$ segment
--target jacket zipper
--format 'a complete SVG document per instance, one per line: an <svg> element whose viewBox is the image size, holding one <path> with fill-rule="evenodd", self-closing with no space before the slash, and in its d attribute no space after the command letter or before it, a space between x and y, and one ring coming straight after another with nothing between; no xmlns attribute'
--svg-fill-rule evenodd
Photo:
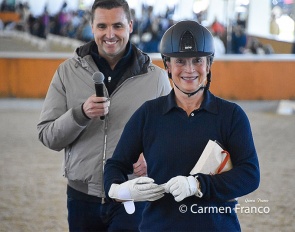
<svg viewBox="0 0 295 232"><path fill-rule="evenodd" d="M104 138L103 155L103 169L102 169L104 173L104 168L106 161L106 153L107 141L107 137L108 121L108 115L106 115L105 120L104 134ZM108 96L107 96L110 100L112 97L121 87L125 83L131 79L132 79L135 77L133 76L127 79L116 88L111 95L112 96L109 96L108 92L107 90L106 92L107 94Z"/></svg>
<svg viewBox="0 0 295 232"><path fill-rule="evenodd" d="M102 168L102 192L105 196L106 194L105 195L104 181L103 177L104 175L104 169L106 161L106 155L107 143L107 139L108 133L107 135L108 123L108 116L107 114L105 118L104 133L104 140L103 151ZM110 97L106 88L107 98L111 99L110 98ZM102 200L101 204L104 204L105 202L104 198L102 198Z"/></svg>
<svg viewBox="0 0 295 232"><path fill-rule="evenodd" d="M108 117L105 118L106 122L105 120L104 135L104 139L103 154L103 173L104 171L104 166L106 162L106 155L107 139L107 127L108 129L107 123Z"/></svg>
<svg viewBox="0 0 295 232"><path fill-rule="evenodd" d="M108 120L108 115L106 115L105 119L104 136L104 140L103 153L102 166L103 164L102 171L102 192L105 196L104 180L103 178L104 174L104 169L106 162L106 154L107 142L107 138ZM135 77L131 77L127 79L124 82L116 88L111 95L110 97L107 90L106 92L107 94L109 99L111 99L111 98L118 89L120 89L121 86L130 79L132 79ZM104 204L105 202L104 198L102 198L102 202L100 203Z"/></svg>
<svg viewBox="0 0 295 232"><path fill-rule="evenodd" d="M70 160L69 162L71 154L71 149L69 149L69 151L65 154L64 167L64 171L63 176L67 178L68 176L68 172L67 169L68 171L67 165L68 167Z"/></svg>

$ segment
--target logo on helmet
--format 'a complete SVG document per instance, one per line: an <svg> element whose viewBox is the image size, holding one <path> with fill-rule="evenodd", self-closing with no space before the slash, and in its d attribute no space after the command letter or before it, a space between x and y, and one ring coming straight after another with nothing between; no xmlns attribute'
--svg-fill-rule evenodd
<svg viewBox="0 0 295 232"><path fill-rule="evenodd" d="M185 31L181 37L180 42L180 51L193 51L197 50L195 48L195 40L193 34L189 31Z"/></svg>

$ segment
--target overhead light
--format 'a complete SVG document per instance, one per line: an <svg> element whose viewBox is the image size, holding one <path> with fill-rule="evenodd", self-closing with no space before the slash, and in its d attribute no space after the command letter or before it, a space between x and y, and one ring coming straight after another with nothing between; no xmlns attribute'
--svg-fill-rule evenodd
<svg viewBox="0 0 295 232"><path fill-rule="evenodd" d="M194 2L193 7L193 12L197 14L203 11L207 10L207 9L209 5L209 0L198 0Z"/></svg>

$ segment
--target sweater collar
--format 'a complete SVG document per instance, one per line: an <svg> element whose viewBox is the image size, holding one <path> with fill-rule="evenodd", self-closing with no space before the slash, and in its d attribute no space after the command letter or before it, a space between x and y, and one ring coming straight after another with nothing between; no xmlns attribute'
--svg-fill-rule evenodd
<svg viewBox="0 0 295 232"><path fill-rule="evenodd" d="M208 90L204 92L204 99L202 103L201 102L200 110L205 110L209 112L214 114L218 114L218 108L216 98L209 90ZM176 98L174 90L171 90L170 94L166 96L166 103L163 108L163 114L165 114L172 110L174 108L178 108L176 101Z"/></svg>

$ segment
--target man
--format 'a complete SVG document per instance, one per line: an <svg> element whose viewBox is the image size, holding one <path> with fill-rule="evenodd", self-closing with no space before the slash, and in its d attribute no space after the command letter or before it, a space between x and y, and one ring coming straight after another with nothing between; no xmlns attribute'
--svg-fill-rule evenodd
<svg viewBox="0 0 295 232"><path fill-rule="evenodd" d="M70 231L100 231L125 230L134 231L138 230L138 224L141 219L141 212L142 204L137 206L138 210L132 216L126 213L122 204L117 204L111 201L105 201L105 193L103 183L103 170L105 161L112 156L125 124L136 109L147 100L156 98L169 93L171 88L170 83L164 70L152 64L150 58L129 42L129 36L132 31L132 23L129 6L125 0L96 0L92 7L91 23L94 40L76 49L75 56L61 64L54 75L45 100L38 125L39 139L45 146L58 151L65 149L64 174L68 181L67 193L68 197L68 219ZM93 74L99 71L105 75L104 86L105 97L96 97L94 83L92 78ZM134 165L134 174L141 176L146 174L145 160L142 155ZM99 118L105 116L104 120Z"/></svg>
<svg viewBox="0 0 295 232"><path fill-rule="evenodd" d="M211 67L214 56L214 43L212 35L206 28L194 21L180 21L166 31L160 43L160 49L167 72L173 83L174 88L169 95L148 101L137 110L126 125L112 157L108 159L105 168L105 189L111 199L125 202L127 210L131 209L132 201L136 202L147 201L140 226L140 231L241 231L235 208L237 202L235 198L245 195L253 191L258 187L260 178L259 165L249 121L242 108L236 104L217 97L209 91L211 79ZM229 153L233 165L232 169L213 175L206 173L189 174L198 161L209 140L218 141ZM138 158L138 154L144 151L148 169L148 177L141 177L131 180L127 180L126 175L132 172L132 165Z"/></svg>

